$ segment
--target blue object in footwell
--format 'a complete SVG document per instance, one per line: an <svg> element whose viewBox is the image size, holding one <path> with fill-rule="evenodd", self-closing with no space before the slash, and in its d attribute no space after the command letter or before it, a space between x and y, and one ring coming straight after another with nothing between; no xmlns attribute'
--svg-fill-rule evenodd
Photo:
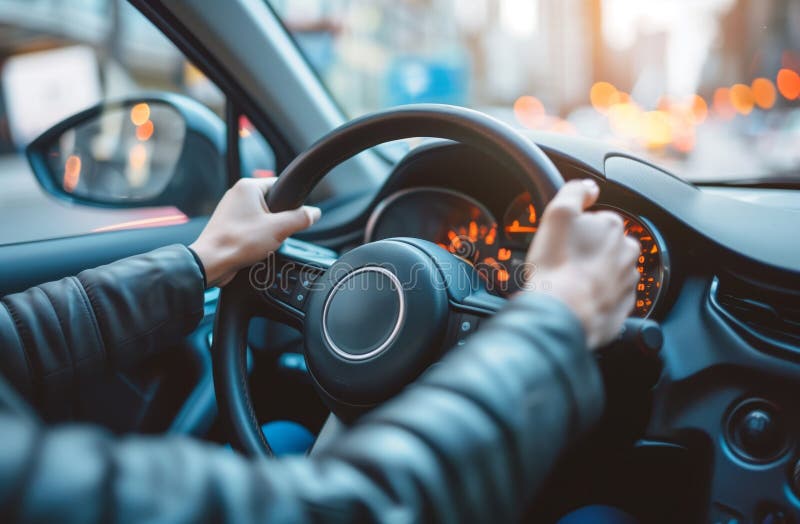
<svg viewBox="0 0 800 524"><path fill-rule="evenodd" d="M309 450L314 441L314 436L310 431L300 424L295 422L282 420L267 423L262 426L262 431L271 448L276 456L281 456L299 454L304 454Z"/></svg>

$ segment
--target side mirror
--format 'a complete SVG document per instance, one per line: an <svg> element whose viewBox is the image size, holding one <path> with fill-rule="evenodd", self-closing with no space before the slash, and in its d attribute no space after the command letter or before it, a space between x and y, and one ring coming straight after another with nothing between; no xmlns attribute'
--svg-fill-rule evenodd
<svg viewBox="0 0 800 524"><path fill-rule="evenodd" d="M116 102L102 103L62 121L33 141L27 148L27 155L35 177L47 193L70 202L111 208L164 206L174 206L190 216L210 213L226 189L225 162L225 125L221 118L204 106L189 98L170 94L155 94Z"/></svg>

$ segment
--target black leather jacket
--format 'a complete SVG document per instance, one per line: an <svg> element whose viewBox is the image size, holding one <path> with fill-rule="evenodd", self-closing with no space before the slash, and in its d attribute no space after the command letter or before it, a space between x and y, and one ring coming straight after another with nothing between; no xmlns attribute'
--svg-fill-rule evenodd
<svg viewBox="0 0 800 524"><path fill-rule="evenodd" d="M505 522L517 520L526 500L534 493L565 446L599 417L604 402L600 371L587 350L581 325L566 307L549 297L526 294L514 298L505 310L393 400L367 415L352 429L314 456L269 460L249 460L223 448L180 437L114 438L102 429L77 426L46 427L26 414L24 405L0 379L0 521L45 522L421 522ZM81 386L101 372L121 367L169 345L193 329L203 313L203 276L189 249L171 246L3 298L0 307L0 373L38 413L61 413L82 402Z"/></svg>

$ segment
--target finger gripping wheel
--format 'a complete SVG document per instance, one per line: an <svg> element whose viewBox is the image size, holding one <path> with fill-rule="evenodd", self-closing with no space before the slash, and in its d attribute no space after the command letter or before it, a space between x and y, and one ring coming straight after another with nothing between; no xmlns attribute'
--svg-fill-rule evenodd
<svg viewBox="0 0 800 524"><path fill-rule="evenodd" d="M430 244L412 239L396 239L361 246L341 258L318 277L313 292L287 295L287 301L305 299L305 317L293 317L304 331L306 355L310 371L324 400L338 415L380 403L399 391L439 356L454 291L440 281L446 271L442 258L457 259ZM540 195L547 203L564 183L562 177L548 157L534 143L504 123L470 109L441 105L408 105L372 114L352 121L328 134L296 158L283 172L267 195L267 206L273 213L300 207L317 183L335 166L366 149L389 141L423 136L453 140L472 146L511 168L526 191ZM258 303L245 271L222 290L215 327L214 346L212 350L216 396L222 420L227 424L232 446L251 455L272 454L261 433L248 392L245 361L247 323Z"/></svg>

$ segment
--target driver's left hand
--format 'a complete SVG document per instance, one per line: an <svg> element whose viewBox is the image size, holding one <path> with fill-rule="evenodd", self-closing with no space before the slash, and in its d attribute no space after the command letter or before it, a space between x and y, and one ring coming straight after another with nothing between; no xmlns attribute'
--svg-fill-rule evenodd
<svg viewBox="0 0 800 524"><path fill-rule="evenodd" d="M267 207L264 196L277 179L259 179L249 178L240 180L225 193L206 226L197 239L190 247L196 253L203 265L206 273L207 286L223 286L232 280L238 271L263 259L276 250L286 238L316 222L321 215L320 209L312 206L303 206L293 210L272 214Z"/></svg>

